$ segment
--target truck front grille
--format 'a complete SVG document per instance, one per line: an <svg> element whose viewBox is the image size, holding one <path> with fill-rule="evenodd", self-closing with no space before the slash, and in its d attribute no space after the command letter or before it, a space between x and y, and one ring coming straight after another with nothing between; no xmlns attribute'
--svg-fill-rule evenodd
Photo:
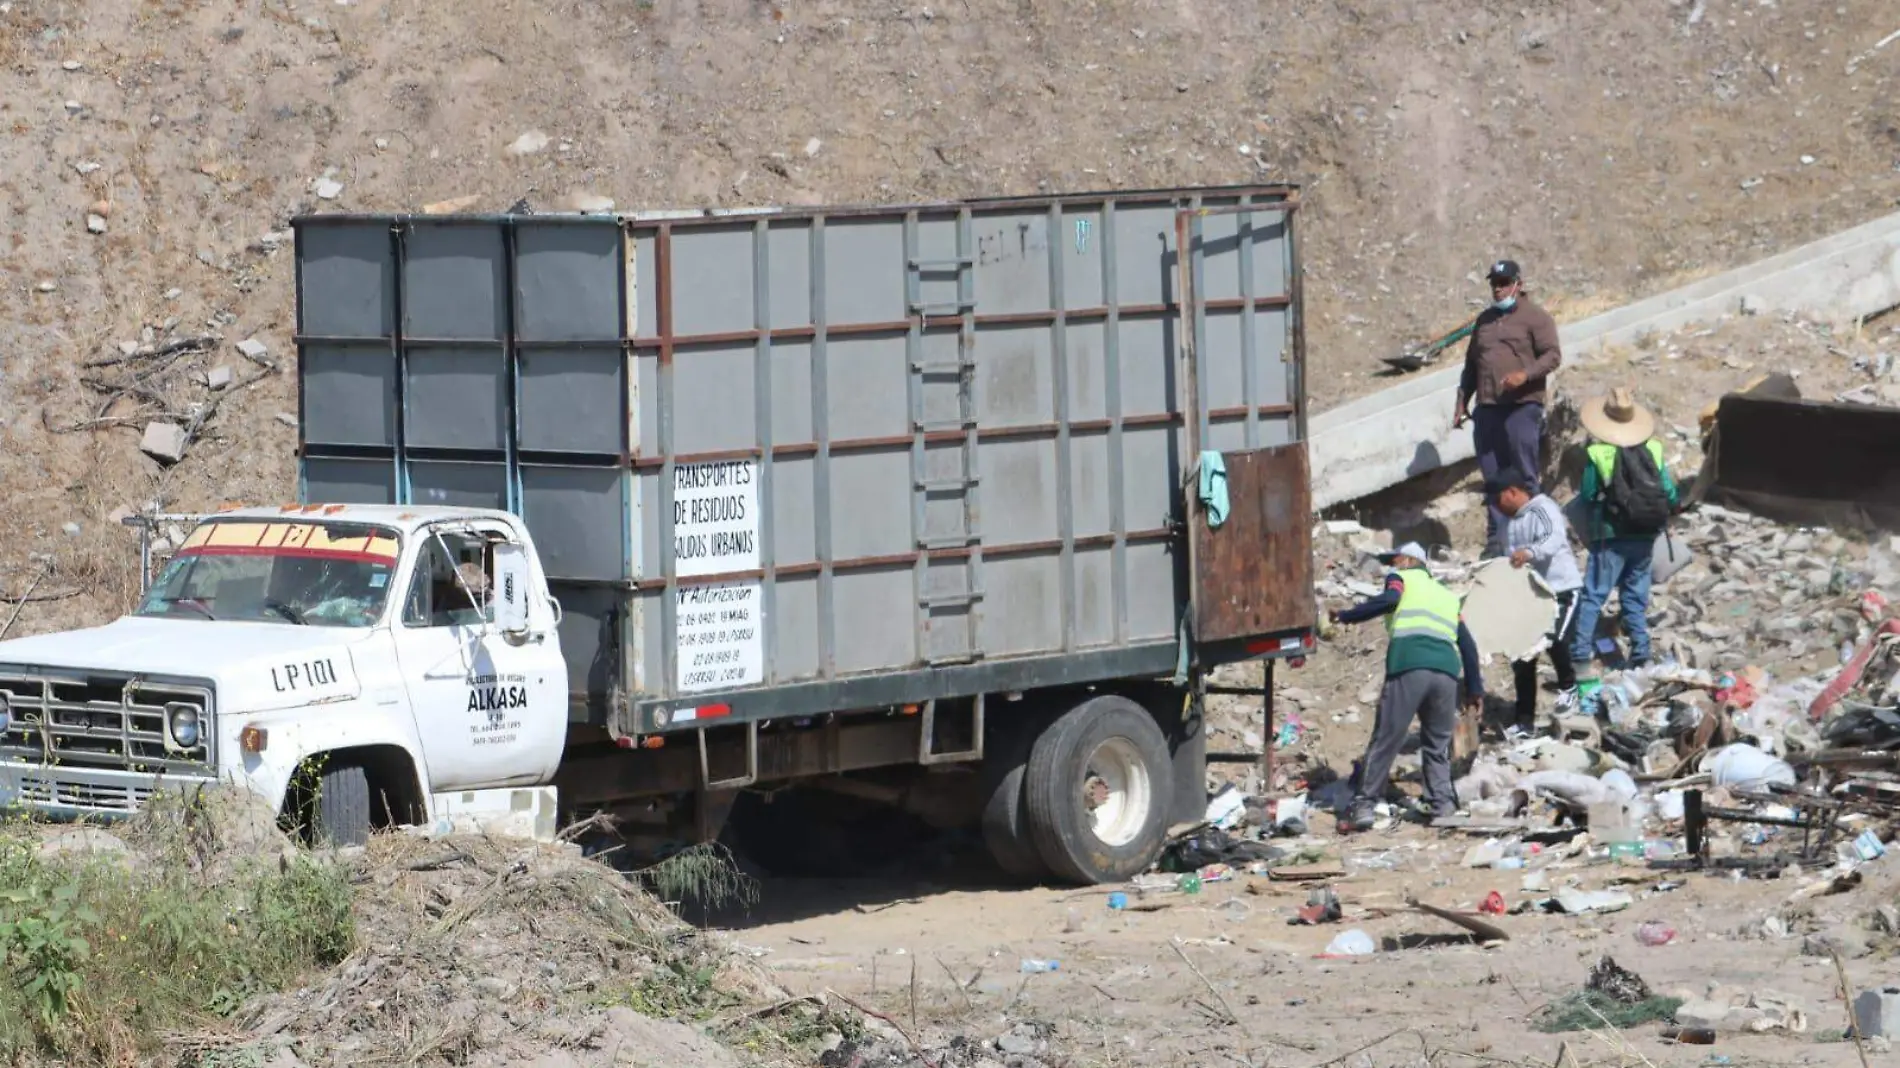
<svg viewBox="0 0 1900 1068"><path fill-rule="evenodd" d="M142 808L154 794L153 787L125 784L92 783L64 780L49 776L21 775L15 800L22 804L40 807L133 813Z"/></svg>
<svg viewBox="0 0 1900 1068"><path fill-rule="evenodd" d="M213 765L211 712L213 691L209 685L162 683L120 675L37 675L0 672L0 687L9 703L5 732L0 732L0 761L74 770L125 771L198 778L210 775ZM166 744L165 723L167 704L189 704L199 710L200 740L188 749L171 749ZM31 780L21 780L26 792L32 792ZM55 789L50 779L43 782L44 789Z"/></svg>

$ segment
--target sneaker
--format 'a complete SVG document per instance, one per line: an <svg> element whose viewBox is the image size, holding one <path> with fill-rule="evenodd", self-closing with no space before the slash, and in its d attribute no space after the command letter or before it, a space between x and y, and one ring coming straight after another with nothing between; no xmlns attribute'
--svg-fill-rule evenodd
<svg viewBox="0 0 1900 1068"><path fill-rule="evenodd" d="M1355 800L1345 818L1339 822L1340 829L1344 831L1358 833L1372 830L1376 823L1376 815L1373 804L1368 801Z"/></svg>
<svg viewBox="0 0 1900 1068"><path fill-rule="evenodd" d="M1505 729L1504 737L1507 742L1513 742L1525 740L1535 735L1534 725L1528 725L1520 723L1514 723Z"/></svg>
<svg viewBox="0 0 1900 1068"><path fill-rule="evenodd" d="M1573 686L1559 690L1555 699L1555 708L1557 713L1562 715L1574 712L1578 705L1578 694L1577 687Z"/></svg>

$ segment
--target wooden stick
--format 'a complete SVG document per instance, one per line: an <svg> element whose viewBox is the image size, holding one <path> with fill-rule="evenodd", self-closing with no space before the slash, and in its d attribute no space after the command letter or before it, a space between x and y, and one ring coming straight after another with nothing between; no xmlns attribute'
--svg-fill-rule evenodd
<svg viewBox="0 0 1900 1068"><path fill-rule="evenodd" d="M34 591L40 583L49 573L51 569L50 564L38 573L28 586L24 594L15 604L13 611L3 627L0 627L0 640L4 638L18 619L26 604L32 601Z"/></svg>
<svg viewBox="0 0 1900 1068"><path fill-rule="evenodd" d="M166 344L150 351L136 351L132 354L116 356L87 362L81 366L89 369L99 368L161 358L188 351L207 349L220 339L212 334L181 339Z"/></svg>
<svg viewBox="0 0 1900 1068"><path fill-rule="evenodd" d="M1399 1035L1411 1032L1411 1028L1403 1028L1389 1032L1342 1055L1312 1066L1312 1068L1331 1068L1335 1065L1341 1064L1359 1054L1378 1046Z"/></svg>
<svg viewBox="0 0 1900 1068"><path fill-rule="evenodd" d="M966 1009L974 1010L974 1003L964 985L940 958L941 957L932 957L948 977L966 1005Z"/></svg>
<svg viewBox="0 0 1900 1068"><path fill-rule="evenodd" d="M1829 949L1837 973L1848 1018L1848 1029L1853 1038L1863 1068L1871 1067L1855 1015L1854 1004L1855 992L1848 979L1842 959L1837 951Z"/></svg>
<svg viewBox="0 0 1900 1068"><path fill-rule="evenodd" d="M1238 1015L1225 997L1183 951L1178 942L1171 940L1169 944L1172 949L1218 1001L1226 1014L1228 1024L1237 1026L1240 1022Z"/></svg>

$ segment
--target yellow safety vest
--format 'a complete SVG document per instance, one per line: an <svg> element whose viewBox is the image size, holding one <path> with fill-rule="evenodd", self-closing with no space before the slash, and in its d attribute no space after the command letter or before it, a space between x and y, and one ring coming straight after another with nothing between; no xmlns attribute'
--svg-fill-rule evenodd
<svg viewBox="0 0 1900 1068"><path fill-rule="evenodd" d="M1397 608L1387 616L1387 630L1392 640L1410 637L1429 637L1456 646L1461 604L1458 596L1422 569L1412 568L1397 572L1405 585Z"/></svg>
<svg viewBox="0 0 1900 1068"><path fill-rule="evenodd" d="M1596 442L1587 446L1586 451L1587 457L1595 467L1598 476L1600 493L1607 491L1620 450L1615 446L1606 443ZM1664 468L1663 444L1657 438L1651 438L1644 444L1653 459L1659 472Z"/></svg>

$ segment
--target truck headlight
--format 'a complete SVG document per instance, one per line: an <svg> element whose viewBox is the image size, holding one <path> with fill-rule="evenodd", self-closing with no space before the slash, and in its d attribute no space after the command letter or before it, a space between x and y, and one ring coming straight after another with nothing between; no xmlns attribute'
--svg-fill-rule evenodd
<svg viewBox="0 0 1900 1068"><path fill-rule="evenodd" d="M196 706L179 703L166 705L166 730L171 747L180 750L189 750L198 746L202 732L202 713Z"/></svg>

